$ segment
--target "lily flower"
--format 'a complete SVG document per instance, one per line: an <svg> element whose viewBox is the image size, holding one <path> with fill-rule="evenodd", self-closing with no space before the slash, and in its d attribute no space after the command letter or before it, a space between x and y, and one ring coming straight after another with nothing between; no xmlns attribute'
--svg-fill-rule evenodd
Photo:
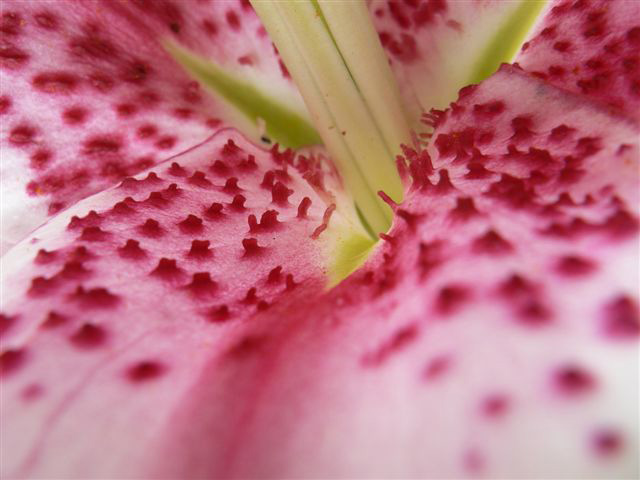
<svg viewBox="0 0 640 480"><path fill-rule="evenodd" d="M0 329L1 419L1 478L635 478L638 474L639 372L638 245L640 81L640 2L597 0L478 2L435 0L348 2L309 0L295 2L168 0L40 1L5 0L1 8L2 281Z"/></svg>

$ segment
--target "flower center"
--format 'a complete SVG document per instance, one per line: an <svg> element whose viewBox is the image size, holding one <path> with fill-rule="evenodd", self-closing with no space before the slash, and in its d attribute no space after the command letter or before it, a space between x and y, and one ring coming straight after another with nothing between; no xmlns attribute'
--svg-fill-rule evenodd
<svg viewBox="0 0 640 480"><path fill-rule="evenodd" d="M340 192L335 192L341 200L335 202L347 220L332 233L336 244L332 253L331 284L337 283L365 260L381 234L390 228L393 213L378 193L382 191L394 202L402 203L403 187L396 165L396 156L402 154L401 145L413 145L411 129L418 126L409 121L400 98L399 90L365 1L306 0L286 1L250 0L279 53L307 106L279 94L273 83L266 87L250 80L251 76L202 58L171 40L165 41L165 47L186 70L209 89L231 109L232 124L255 141L274 141L286 147L296 148L323 143L339 172L347 198L354 202L355 210ZM546 2L524 0L486 24L489 34L468 33L479 37L473 55L461 60L453 54L442 60L440 67L450 73L434 79L432 75L426 77L428 88L418 90L416 99L420 108L445 107L456 98L459 88L482 80L493 73L503 61L508 61L519 48ZM438 78L447 78L444 87ZM351 214L356 211L360 221Z"/></svg>
<svg viewBox="0 0 640 480"><path fill-rule="evenodd" d="M395 163L395 156L400 153L400 144L410 144L410 132L392 72L363 2L320 2L313 0L291 2L251 2L271 37L302 95L318 132L343 178L345 185L355 202L363 221L374 235L389 229L392 218L392 211L377 195L382 190L397 203L403 200L403 188Z"/></svg>

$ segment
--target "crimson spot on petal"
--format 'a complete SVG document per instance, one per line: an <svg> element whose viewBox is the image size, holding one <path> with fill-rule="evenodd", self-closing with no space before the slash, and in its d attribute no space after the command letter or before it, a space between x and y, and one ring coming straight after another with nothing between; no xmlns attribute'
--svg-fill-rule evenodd
<svg viewBox="0 0 640 480"><path fill-rule="evenodd" d="M173 281L178 279L182 277L184 273L182 269L177 266L176 260L162 257L159 261L158 265L156 267L150 274L164 280L169 281Z"/></svg>
<svg viewBox="0 0 640 480"><path fill-rule="evenodd" d="M17 69L23 66L29 59L30 55L24 51L18 48L11 46L2 45L0 48L0 66L10 69Z"/></svg>
<svg viewBox="0 0 640 480"><path fill-rule="evenodd" d="M298 205L297 216L299 218L306 218L309 209L312 203L311 199L308 197L304 197L300 202L299 207Z"/></svg>
<svg viewBox="0 0 640 480"><path fill-rule="evenodd" d="M535 298L530 298L524 302L518 311L519 318L524 325L531 327L537 327L545 325L551 321L552 315L551 311L542 302Z"/></svg>
<svg viewBox="0 0 640 480"><path fill-rule="evenodd" d="M231 177L226 180L223 190L224 191L231 194L239 192L241 190L239 186L238 185L238 178L234 177Z"/></svg>
<svg viewBox="0 0 640 480"><path fill-rule="evenodd" d="M96 136L85 141L83 152L88 155L98 155L118 152L122 146L121 141L113 137L105 136Z"/></svg>
<svg viewBox="0 0 640 480"><path fill-rule="evenodd" d="M138 109L135 105L124 103L125 104L120 104L115 107L116 113L117 111L118 116L123 117L128 117L132 116L137 113Z"/></svg>
<svg viewBox="0 0 640 480"><path fill-rule="evenodd" d="M3 96L0 96L0 114L4 114L7 113L10 108L12 104L12 102L11 98L5 95L1 95Z"/></svg>
<svg viewBox="0 0 640 480"><path fill-rule="evenodd" d="M21 392L21 398L26 401L29 402L33 401L41 397L44 393L44 389L40 384L33 383L24 387Z"/></svg>
<svg viewBox="0 0 640 480"><path fill-rule="evenodd" d="M57 29L59 25L58 18L52 13L47 11L43 11L36 14L34 18L35 18L37 25L46 30L52 31Z"/></svg>
<svg viewBox="0 0 640 480"><path fill-rule="evenodd" d="M434 380L440 377L450 369L451 365L451 358L446 355L440 355L433 358L426 364L422 375L425 380Z"/></svg>
<svg viewBox="0 0 640 480"><path fill-rule="evenodd" d="M281 280L282 274L282 266L280 265L271 270L268 275L267 282L268 283L277 283Z"/></svg>
<svg viewBox="0 0 640 480"><path fill-rule="evenodd" d="M182 177L187 175L187 171L180 165L176 162L173 162L170 167L167 171L170 175L175 176Z"/></svg>
<svg viewBox="0 0 640 480"><path fill-rule="evenodd" d="M553 375L553 381L557 389L562 393L569 396L578 396L592 391L596 385L596 380L590 373L581 367L576 365L565 365L556 370Z"/></svg>
<svg viewBox="0 0 640 480"><path fill-rule="evenodd" d="M595 271L597 267L594 261L587 258L575 255L568 255L558 259L555 269L560 274L570 277L578 277L587 275Z"/></svg>
<svg viewBox="0 0 640 480"><path fill-rule="evenodd" d="M37 276L32 279L30 287L28 291L28 295L34 297L44 296L50 294L57 286L55 278L49 278L42 276Z"/></svg>
<svg viewBox="0 0 640 480"><path fill-rule="evenodd" d="M102 327L88 323L86 323L79 328L70 338L71 344L79 349L88 350L102 346L106 341L107 337L107 333Z"/></svg>
<svg viewBox="0 0 640 480"><path fill-rule="evenodd" d="M18 35L21 31L22 26L26 23L23 19L21 15L15 12L5 12L2 16L0 23L0 32L8 36Z"/></svg>
<svg viewBox="0 0 640 480"><path fill-rule="evenodd" d="M456 285L447 285L440 290L437 296L435 308L441 315L448 315L459 309L470 297L470 291L466 286Z"/></svg>
<svg viewBox="0 0 640 480"><path fill-rule="evenodd" d="M52 310L47 315L46 319L42 324L42 328L49 329L56 328L68 322L68 317L64 315Z"/></svg>
<svg viewBox="0 0 640 480"><path fill-rule="evenodd" d="M142 235L152 238L157 238L164 235L164 231L160 225L156 220L152 219L147 219L144 224L140 225L137 229Z"/></svg>
<svg viewBox="0 0 640 480"><path fill-rule="evenodd" d="M177 141L175 137L171 136L164 136L159 139L158 140L155 144L159 149L169 149L176 145L176 141Z"/></svg>
<svg viewBox="0 0 640 480"><path fill-rule="evenodd" d="M637 339L640 335L640 312L637 302L628 296L621 295L606 304L603 310L603 328L604 332L608 337L616 339Z"/></svg>
<svg viewBox="0 0 640 480"><path fill-rule="evenodd" d="M475 239L473 243L473 250L477 252L492 255L502 255L511 252L513 249L512 245L494 230L490 230L483 235Z"/></svg>
<svg viewBox="0 0 640 480"><path fill-rule="evenodd" d="M212 166L210 168L211 171L220 176L224 176L228 174L230 171L230 169L226 163L221 160L216 160Z"/></svg>
<svg viewBox="0 0 640 480"><path fill-rule="evenodd" d="M112 214L120 216L127 216L132 214L136 211L129 205L135 202L131 197L128 197L124 200L116 203L113 207L111 211Z"/></svg>
<svg viewBox="0 0 640 480"><path fill-rule="evenodd" d="M193 274L192 280L186 287L192 294L200 297L214 294L218 287L217 282L212 280L209 272L198 272Z"/></svg>
<svg viewBox="0 0 640 480"><path fill-rule="evenodd" d="M264 248L258 245L257 239L253 238L246 238L242 240L242 245L245 251L244 256L249 257L257 255L261 253Z"/></svg>
<svg viewBox="0 0 640 480"><path fill-rule="evenodd" d="M72 298L80 302L82 306L86 308L103 309L107 309L115 307L119 303L120 299L117 295L111 293L108 289L99 287L86 290L82 286L78 286L75 292L73 293Z"/></svg>
<svg viewBox="0 0 640 480"><path fill-rule="evenodd" d="M238 31L240 28L240 20L237 14L232 10L228 10L226 13L225 17L228 24L231 28L233 30Z"/></svg>
<svg viewBox="0 0 640 480"><path fill-rule="evenodd" d="M230 347L230 348L227 352L227 356L232 359L241 360L246 358L263 352L266 347L267 341L267 336L249 335L240 340Z"/></svg>
<svg viewBox="0 0 640 480"><path fill-rule="evenodd" d="M218 202L213 202L204 212L207 218L214 220L224 218L224 213L222 212L223 208L223 204Z"/></svg>
<svg viewBox="0 0 640 480"><path fill-rule="evenodd" d="M227 305L220 305L222 306L213 307L208 310L206 316L209 322L214 323L221 323L225 322L230 319L230 313L229 309Z"/></svg>
<svg viewBox="0 0 640 480"><path fill-rule="evenodd" d="M0 338L7 332L15 325L17 320L17 316L11 316L3 314L0 314Z"/></svg>
<svg viewBox="0 0 640 480"><path fill-rule="evenodd" d="M145 82L148 78L152 72L152 70L150 66L144 62L139 60L134 60L127 65L122 71L122 78L124 81L136 84L141 84Z"/></svg>
<svg viewBox="0 0 640 480"><path fill-rule="evenodd" d="M208 188L212 186L212 184L207 178L204 172L200 171L195 171L192 175L188 180L189 183L197 186L203 188Z"/></svg>
<svg viewBox="0 0 640 480"><path fill-rule="evenodd" d="M58 256L56 251L48 251L44 249L40 249L37 254L34 260L34 263L42 265L43 264L47 264L53 262Z"/></svg>
<svg viewBox="0 0 640 480"><path fill-rule="evenodd" d="M293 194L293 190L286 187L282 182L278 181L273 185L272 190L272 199L273 203L283 206L288 204L288 199L291 194Z"/></svg>
<svg viewBox="0 0 640 480"><path fill-rule="evenodd" d="M180 222L178 225L181 231L186 234L194 234L202 232L203 228L203 223L202 219L190 213L187 218Z"/></svg>
<svg viewBox="0 0 640 480"><path fill-rule="evenodd" d="M492 394L485 398L482 403L481 407L482 413L486 416L490 418L497 418L503 416L507 413L510 406L509 398L503 394Z"/></svg>
<svg viewBox="0 0 640 480"><path fill-rule="evenodd" d="M189 251L186 255L191 258L200 260L212 257L213 253L210 247L210 240L193 240Z"/></svg>
<svg viewBox="0 0 640 480"><path fill-rule="evenodd" d="M85 108L76 106L65 110L63 113L63 118L65 122L69 125L77 125L81 124L86 120L88 116L88 112Z"/></svg>
<svg viewBox="0 0 640 480"><path fill-rule="evenodd" d="M563 124L552 129L549 135L549 141L560 142L566 138L575 130Z"/></svg>
<svg viewBox="0 0 640 480"><path fill-rule="evenodd" d="M493 101L483 104L478 104L474 105L473 112L476 115L484 117L492 117L497 115L501 113L505 110L505 106L504 102L500 101Z"/></svg>
<svg viewBox="0 0 640 480"><path fill-rule="evenodd" d="M408 325L396 331L393 335L374 351L366 354L362 357L362 365L368 367L377 366L385 362L389 356L403 349L415 341L418 337L419 331L416 325Z"/></svg>
<svg viewBox="0 0 640 480"><path fill-rule="evenodd" d="M79 238L80 240L92 242L99 242L107 240L110 236L110 233L103 230L97 226L90 226L83 229L82 233Z"/></svg>
<svg viewBox="0 0 640 480"><path fill-rule="evenodd" d="M20 125L14 128L10 132L9 137L9 141L13 144L19 146L26 145L34 141L34 138L37 132L36 132L35 128L25 124L26 125Z"/></svg>
<svg viewBox="0 0 640 480"><path fill-rule="evenodd" d="M458 197L456 200L456 204L455 208L451 210L450 214L452 218L462 221L466 221L475 216L479 215L479 213L475 206L473 198L469 197Z"/></svg>
<svg viewBox="0 0 640 480"><path fill-rule="evenodd" d="M80 80L77 76L66 72L47 72L36 75L33 80L33 85L39 90L46 93L60 93L67 94L73 92L76 88Z"/></svg>
<svg viewBox="0 0 640 480"><path fill-rule="evenodd" d="M622 449L624 445L624 442L621 434L615 430L606 428L608 429L602 429L594 433L593 437L591 439L592 447L597 455L604 457L609 457L619 453Z"/></svg>
<svg viewBox="0 0 640 480"><path fill-rule="evenodd" d="M65 263L62 269L58 272L57 277L68 280L79 280L88 276L92 272L85 268L81 261L71 260Z"/></svg>
<svg viewBox="0 0 640 480"><path fill-rule="evenodd" d="M4 377L13 374L21 368L26 360L27 356L24 349L8 349L0 354L0 377Z"/></svg>
<svg viewBox="0 0 640 480"><path fill-rule="evenodd" d="M166 366L156 361L141 361L127 368L126 373L127 379L133 383L141 383L156 379L161 376L166 372Z"/></svg>
<svg viewBox="0 0 640 480"><path fill-rule="evenodd" d="M286 291L290 291L295 289L295 287L299 284L294 281L294 279L293 274L287 274L285 278L285 287Z"/></svg>
<svg viewBox="0 0 640 480"><path fill-rule="evenodd" d="M123 258L134 260L138 260L143 258L146 256L146 252L140 246L138 240L128 239L125 245L118 248L118 254Z"/></svg>

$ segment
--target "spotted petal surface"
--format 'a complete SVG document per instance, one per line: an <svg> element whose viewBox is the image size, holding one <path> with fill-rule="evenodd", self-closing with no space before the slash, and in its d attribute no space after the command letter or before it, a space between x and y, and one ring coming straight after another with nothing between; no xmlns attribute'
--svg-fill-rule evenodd
<svg viewBox="0 0 640 480"><path fill-rule="evenodd" d="M373 0L368 5L382 44L389 56L391 66L401 87L401 91L412 120L417 121L422 113L433 108L443 108L456 99L458 90L471 83L477 83L495 71L501 62L510 61L517 52L537 14L544 6L544 2L526 1L484 1L416 0L405 1L391 0Z"/></svg>
<svg viewBox="0 0 640 480"><path fill-rule="evenodd" d="M396 223L367 264L333 290L324 292L326 260L319 245L331 205L289 168L290 181L269 166L269 158L233 135L234 149L223 135L146 175L84 202L41 229L10 253L5 281L13 287L3 306L3 439L11 438L1 460L7 477L126 478L493 477L632 478L637 475L638 423L638 161L637 124L579 96L574 96L509 66L479 86L463 90L459 100L434 120L433 144L428 151L407 148L399 164L409 186L406 202L395 206ZM235 196L236 187L245 198L245 212L234 212ZM278 225L270 214L256 222L266 208L278 210ZM216 158L230 167L238 183L226 176ZM252 154L258 171L239 173L251 165Z"/></svg>
<svg viewBox="0 0 640 480"><path fill-rule="evenodd" d="M2 165L2 231L3 251L21 239L51 215L94 193L112 185L124 177L145 169L204 140L222 126L235 123L237 116L182 70L166 51L162 42L169 40L242 76L269 86L269 92L290 102L302 104L295 88L286 77L271 43L250 6L243 2L95 1L3 1L1 8L1 34L0 54L2 77L0 98Z"/></svg>
<svg viewBox="0 0 640 480"><path fill-rule="evenodd" d="M262 315L272 309L276 318L294 299L325 288L328 253L325 230L330 217L336 226L335 204L328 203L333 197L320 186L328 178L307 158L294 160L293 152L266 152L254 147L238 134L224 130L199 146L138 176L126 178L120 185L83 201L38 230L3 257L2 340L2 477L43 477L144 476L150 467L148 453L173 423L172 417L188 390L196 387L209 362L236 361L259 346L260 340L252 331L263 326ZM110 451L100 463L94 456L100 447ZM124 407L115 417L111 414L117 405ZM131 437L132 427L143 435Z"/></svg>
<svg viewBox="0 0 640 480"><path fill-rule="evenodd" d="M475 478L634 478L638 472L638 309L637 130L634 124L512 69L505 68L475 90L468 90L436 126L436 146L428 152L405 150L413 185L405 204L395 206L397 221L379 251L362 270L328 293L264 327L268 344L243 365L213 365L176 417L179 425L161 450L164 454L153 475L246 478ZM525 116L537 118L528 135L514 127L513 119ZM487 104L503 104L490 123L480 121ZM168 458L184 441L193 445L185 459ZM566 164L576 161L585 169L583 175L567 175ZM219 398L229 398L223 408L205 408ZM513 158L512 143L528 153ZM219 385L208 382L209 375L224 379ZM588 137L599 147L583 149ZM571 126L571 134L562 136L562 125ZM231 440L227 443L210 443L221 436ZM464 137L453 149L444 146ZM625 186L629 174L634 188Z"/></svg>
<svg viewBox="0 0 640 480"><path fill-rule="evenodd" d="M591 97L614 109L640 120L640 3L626 0L612 1L587 1L559 2L553 6L530 40L523 47L516 60L523 68L559 87Z"/></svg>

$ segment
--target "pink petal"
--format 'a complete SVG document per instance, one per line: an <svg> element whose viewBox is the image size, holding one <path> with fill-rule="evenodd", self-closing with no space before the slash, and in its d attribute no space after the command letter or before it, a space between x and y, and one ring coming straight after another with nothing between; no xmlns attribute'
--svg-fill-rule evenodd
<svg viewBox="0 0 640 480"><path fill-rule="evenodd" d="M436 172L426 176L427 157L407 149L415 181L408 200L396 210L397 219L383 246L366 266L327 295L309 296L296 308L261 319L269 342L242 362L212 363L166 430L166 442L154 452L160 460L150 475L188 478L633 478L638 475L638 341L640 334L638 303L638 227L637 128L596 106L507 67L471 92L467 90L439 126L435 137L468 131L467 143L456 150L430 149ZM512 119L532 116L531 134L516 137L522 158L506 156L514 135ZM571 155L584 167L584 175L569 181L562 170ZM504 101L504 109L487 122L477 115L483 104ZM485 177L468 175L472 162L481 162L489 172ZM597 135L598 151L585 150L579 139ZM575 130L562 140L552 131L563 123ZM537 163L535 148L551 156ZM627 188L627 175L635 181L635 192Z"/></svg>
<svg viewBox="0 0 640 480"><path fill-rule="evenodd" d="M526 43L516 60L524 69L559 87L588 96L640 120L640 3L635 1L615 0L616 1L597 0L593 1L570 1L558 2L540 24L532 39Z"/></svg>
<svg viewBox="0 0 640 480"><path fill-rule="evenodd" d="M87 200L41 229L9 254L4 280L13 287L4 307L3 402L3 467L9 477L223 478L392 477L631 477L638 472L638 277L637 129L633 123L507 66L479 87L463 90L460 100L439 118L430 152L404 151L413 185L384 243L365 267L327 294L323 292L322 251L310 237L325 207L291 168L289 206L279 207L282 231L257 233L258 244L269 248L255 256L242 257L250 228L246 213L231 214L225 221L205 219L202 211L212 199L228 204L233 195L220 190L221 178L205 170L227 138L223 134L177 160L179 167L159 166L157 177L145 176ZM200 234L212 239L213 261L205 265L220 289L210 301L191 296L189 284L202 264L187 255ZM232 135L235 144L255 156L261 172L237 177L256 215L280 199L258 186L268 165L263 155ZM229 320L203 315L199 307L223 303L233 312ZM184 196L163 208L161 198L148 192L176 192L168 184L176 181ZM295 218L304 195L313 199L308 221ZM291 271L298 286L283 296L282 275ZM94 257L74 263L71 256L78 246L85 246ZM129 240L139 241L147 256L140 257Z"/></svg>
<svg viewBox="0 0 640 480"><path fill-rule="evenodd" d="M145 473L149 449L163 436L174 412L211 362L230 361L260 347L261 311L282 312L307 292L324 289L324 237L313 234L322 222L327 205L302 177L302 172L321 180L323 173L308 162L294 169L291 151L267 153L252 146L237 134L225 130L203 144L136 177L126 178L119 186L83 200L35 232L3 258L2 353L0 358L3 378L2 467L7 476L76 476L86 478L107 470L116 476ZM138 423L141 436L126 442L121 435ZM98 460L98 445L103 445L110 453Z"/></svg>
<svg viewBox="0 0 640 480"><path fill-rule="evenodd" d="M523 6L535 10L536 2L518 1L492 1L411 0L407 1L389 0L373 0L368 5L382 44L389 56L391 66L400 85L406 108L412 120L417 121L422 113L433 108L446 108L450 102L455 100L459 89L471 83L476 83L490 74L478 75L484 64L492 64L496 70L501 61L510 61L509 56L502 53L500 58L495 58L498 53L495 48L496 41L501 45L513 43L514 55L517 50L516 29L508 34L501 30ZM517 33L521 36L527 34L525 29Z"/></svg>
<svg viewBox="0 0 640 480"><path fill-rule="evenodd" d="M49 216L127 176L145 169L204 140L228 121L228 113L166 53L160 41L168 38L241 74L251 72L267 84L296 96L290 81L283 76L278 57L252 9L246 2L94 1L34 1L3 1L2 12L0 56L3 79L0 95L3 209L2 250L20 240Z"/></svg>

